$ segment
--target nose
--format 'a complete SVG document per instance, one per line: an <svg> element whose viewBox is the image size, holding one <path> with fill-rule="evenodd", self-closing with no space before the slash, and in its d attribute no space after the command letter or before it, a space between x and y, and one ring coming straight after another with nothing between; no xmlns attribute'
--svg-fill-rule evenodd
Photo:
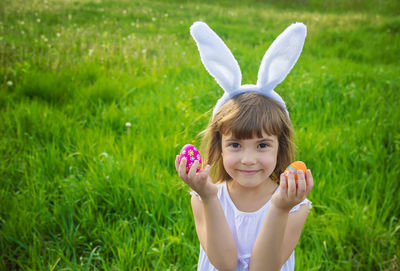
<svg viewBox="0 0 400 271"><path fill-rule="evenodd" d="M251 165L255 164L256 160L255 154L251 151L247 150L245 151L244 151L242 156L241 159L241 163L245 165Z"/></svg>

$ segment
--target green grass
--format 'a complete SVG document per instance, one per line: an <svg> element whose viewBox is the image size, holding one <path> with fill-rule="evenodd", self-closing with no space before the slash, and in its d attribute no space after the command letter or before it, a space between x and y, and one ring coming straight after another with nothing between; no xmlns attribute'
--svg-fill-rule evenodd
<svg viewBox="0 0 400 271"><path fill-rule="evenodd" d="M201 64L195 44L189 34L189 26L196 20L204 20L226 41L241 66L244 83L255 83L261 58L273 39L292 22L303 21L308 27L308 35L302 56L286 80L276 88L287 103L296 132L297 158L305 161L312 170L316 184L310 196L313 207L296 250L296 270L399 270L400 232L399 220L400 176L400 60L398 56L400 40L399 1L222 1L217 3L213 1L78 1L56 0L16 1L4 0L0 5L0 270L193 270L197 262L199 246L193 222L187 188L174 172L174 157L183 145L194 140L199 144L198 134L207 124L211 110L222 91Z"/></svg>

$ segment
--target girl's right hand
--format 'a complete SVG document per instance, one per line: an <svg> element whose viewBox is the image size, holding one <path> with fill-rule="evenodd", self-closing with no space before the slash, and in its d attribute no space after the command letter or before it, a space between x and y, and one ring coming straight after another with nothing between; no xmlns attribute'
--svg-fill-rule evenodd
<svg viewBox="0 0 400 271"><path fill-rule="evenodd" d="M209 178L210 165L208 165L197 173L195 172L199 165L199 161L196 160L191 167L188 173L186 173L186 165L187 161L184 157L179 164L179 155L176 155L175 166L179 176L189 187L199 194L202 199L203 200L217 195L218 191L217 185L213 183L210 177Z"/></svg>

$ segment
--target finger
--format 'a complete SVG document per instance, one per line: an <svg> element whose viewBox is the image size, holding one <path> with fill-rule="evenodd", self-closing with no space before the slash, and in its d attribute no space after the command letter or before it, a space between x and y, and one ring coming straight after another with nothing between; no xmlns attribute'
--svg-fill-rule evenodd
<svg viewBox="0 0 400 271"><path fill-rule="evenodd" d="M194 179L196 175L196 171L199 165L199 161L198 160L194 160L196 161L192 164L190 169L189 170L188 175L189 179L193 180Z"/></svg>
<svg viewBox="0 0 400 271"><path fill-rule="evenodd" d="M178 172L179 166L179 155L176 155L175 164L176 171Z"/></svg>
<svg viewBox="0 0 400 271"><path fill-rule="evenodd" d="M293 199L296 197L296 184L294 174L295 173L291 171L289 172L288 183L288 198Z"/></svg>
<svg viewBox="0 0 400 271"><path fill-rule="evenodd" d="M185 182L187 181L186 166L186 158L182 158L182 159L179 166L179 175Z"/></svg>
<svg viewBox="0 0 400 271"><path fill-rule="evenodd" d="M314 185L312 174L310 169L309 168L306 172L307 184L306 191L306 195L308 195L311 191Z"/></svg>
<svg viewBox="0 0 400 271"><path fill-rule="evenodd" d="M198 174L197 172L196 174L198 178L198 184L202 184L206 183L209 178L210 178L209 175L210 170L211 166L207 164L205 168L200 170ZM195 166L194 164L193 167ZM211 179L210 180L212 183Z"/></svg>
<svg viewBox="0 0 400 271"><path fill-rule="evenodd" d="M205 168L201 169L199 172L199 173L201 176L201 178L208 177L211 167L210 165L206 165Z"/></svg>
<svg viewBox="0 0 400 271"><path fill-rule="evenodd" d="M281 193L283 193L287 198L287 183L285 173L282 173L280 176L280 189Z"/></svg>
<svg viewBox="0 0 400 271"><path fill-rule="evenodd" d="M306 193L306 183L305 176L302 170L298 170L297 172L298 178L298 183L297 196L298 198L302 198L305 197Z"/></svg>

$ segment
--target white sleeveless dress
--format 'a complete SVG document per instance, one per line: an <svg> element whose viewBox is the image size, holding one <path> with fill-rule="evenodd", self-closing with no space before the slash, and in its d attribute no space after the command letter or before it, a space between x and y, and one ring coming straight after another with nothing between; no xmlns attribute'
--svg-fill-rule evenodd
<svg viewBox="0 0 400 271"><path fill-rule="evenodd" d="M268 209L270 205L270 199L265 205L255 212L243 212L237 209L230 197L227 187L226 182L218 184L218 197L234 239L237 248L238 260L236 271L241 271L248 270L249 266L251 253L257 237L262 226ZM200 252L197 271L202 271L218 271L210 262L200 243ZM294 251L284 265L282 266L281 271L293 271L295 262L294 255ZM301 205L308 204L311 210L311 202L307 199L306 199L291 209L290 213L298 210ZM196 192L191 192L190 194L194 194L200 197ZM277 189L275 192L279 190L279 185Z"/></svg>

